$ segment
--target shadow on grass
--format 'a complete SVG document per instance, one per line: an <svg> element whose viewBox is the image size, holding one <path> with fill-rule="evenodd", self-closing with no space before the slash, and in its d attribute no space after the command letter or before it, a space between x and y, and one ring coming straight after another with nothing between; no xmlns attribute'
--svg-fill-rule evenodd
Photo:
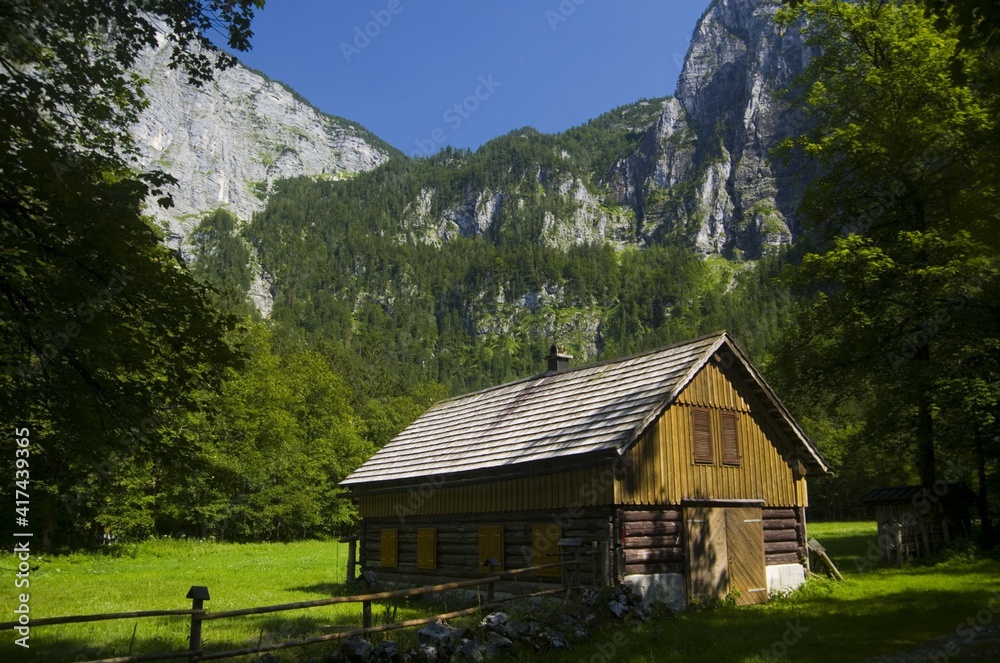
<svg viewBox="0 0 1000 663"><path fill-rule="evenodd" d="M24 662L54 662L87 661L105 658L150 653L185 651L186 639L158 637L146 638L137 638L130 650L129 639L114 643L99 643L88 642L80 638L47 637L41 634L41 628L32 629L28 649L17 646L8 641L0 645L0 660Z"/></svg>
<svg viewBox="0 0 1000 663"><path fill-rule="evenodd" d="M185 623L178 627L177 635L138 637L132 643L130 637L116 638L109 642L99 643L80 637L45 636L41 627L32 630L29 649L20 648L9 641L0 644L0 661L49 662L87 661L122 656L186 651L188 628ZM244 625L245 637L233 637L230 633L217 638L212 635L226 632L219 628L221 622L230 620L208 621L203 624L203 650L207 653L222 652L296 640L360 627L360 609L355 621L350 615L334 616L299 616L282 618L277 616L240 617L233 620L254 619L252 625ZM318 645L309 645L304 650L312 653ZM253 660L257 657L240 657L234 661ZM303 648L293 648L289 651L304 651Z"/></svg>
<svg viewBox="0 0 1000 663"><path fill-rule="evenodd" d="M299 592L315 594L321 597L326 597L347 596L359 593L362 588L360 583L353 583L349 584L344 582L337 583L331 582L325 582L307 586L289 587L284 591L295 592Z"/></svg>
<svg viewBox="0 0 1000 663"><path fill-rule="evenodd" d="M619 662L691 663L723 661L767 661L780 660L818 662L835 661L863 661L873 656L906 650L935 638L946 644L955 634L955 625L961 620L975 615L987 605L992 595L989 586L972 591L907 590L869 595L843 595L834 583L821 583L791 597L762 606L691 611L642 623L611 622L597 631L593 637L567 652L545 658L556 663L587 661L597 654ZM626 638L614 639L619 629L625 629ZM527 654L519 660L533 660Z"/></svg>
<svg viewBox="0 0 1000 663"><path fill-rule="evenodd" d="M974 589L950 590L891 589L879 584L868 585L863 576L842 584L817 579L791 597L755 607L697 610L640 623L612 621L599 607L598 612L609 621L588 639L563 652L525 652L521 660L543 660L576 663L600 655L620 663L631 661L693 663L715 661L764 661L784 658L790 661L863 661L869 657L906 650L939 636L944 643L953 636L956 623L981 611L998 587L988 580ZM203 634L205 652L219 652L293 640L353 628L360 625L360 605L342 614L312 614L280 613L205 622ZM0 661L82 661L129 654L129 637L117 637L106 643L87 642L86 637L45 637L45 626L32 631L32 650L25 651L8 641L0 645ZM131 652L135 654L185 650L187 623L170 621L170 636L137 637ZM931 567L912 569L907 573L979 574L988 579L996 578L996 567L990 560L958 568ZM289 660L319 656L338 645L334 642L288 650ZM323 595L344 590L344 584L322 583L297 589ZM380 624L389 605L378 603L372 611ZM223 624L241 622L239 633L224 630ZM405 640L412 635L385 635ZM417 606L402 605L400 613ZM613 644L616 649L612 658L607 655ZM882 586L877 592L865 588ZM252 661L255 656L237 660Z"/></svg>
<svg viewBox="0 0 1000 663"><path fill-rule="evenodd" d="M877 555L878 549L878 542L877 537L869 534L861 534L839 537L830 537L819 541L824 547L834 563L839 566L855 565L858 559L866 559L874 551Z"/></svg>

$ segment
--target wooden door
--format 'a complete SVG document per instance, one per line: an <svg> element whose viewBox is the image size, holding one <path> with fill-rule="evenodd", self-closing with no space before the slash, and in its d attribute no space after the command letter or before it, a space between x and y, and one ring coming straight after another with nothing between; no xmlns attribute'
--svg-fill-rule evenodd
<svg viewBox="0 0 1000 663"><path fill-rule="evenodd" d="M706 507L688 507L684 509L685 542L689 587L689 599L694 602L708 603L725 598L728 592L729 582L725 510L720 508Z"/></svg>
<svg viewBox="0 0 1000 663"><path fill-rule="evenodd" d="M768 598L761 512L759 507L725 508L725 523L728 558L729 591L740 590L736 605L748 605L768 602Z"/></svg>

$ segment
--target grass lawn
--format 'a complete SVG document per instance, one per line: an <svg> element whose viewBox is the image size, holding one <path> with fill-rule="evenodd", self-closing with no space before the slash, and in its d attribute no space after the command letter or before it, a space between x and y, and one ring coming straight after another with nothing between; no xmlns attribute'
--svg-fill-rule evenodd
<svg viewBox="0 0 1000 663"><path fill-rule="evenodd" d="M809 526L810 536L821 541L846 580L842 583L814 576L803 590L761 606L689 611L675 617L661 617L626 627L624 638L609 629L595 634L592 645L583 645L563 654L546 658L555 663L602 661L663 663L795 661L822 662L864 661L883 655L911 652L911 656L895 660L948 662L1000 660L1000 638L1000 560L953 552L925 565L919 564L902 569L887 569L865 563L870 544L876 541L875 523L814 523ZM982 630L966 627L958 633L959 624L971 617ZM945 655L948 646L955 655Z"/></svg>
<svg viewBox="0 0 1000 663"><path fill-rule="evenodd" d="M590 639L564 652L523 653L519 659L579 663L763 661L864 661L882 655L911 652L913 661L1000 661L1000 559L953 551L927 564L916 564L903 569L887 569L865 563L869 544L875 540L875 525L867 523L811 523L810 535L822 541L847 580L843 584L815 576L803 590L763 606L690 611L676 616L662 614L644 623L613 622L598 628ZM151 540L121 556L83 555L35 558L30 580L32 617L190 607L185 595L191 585L208 585L212 598L206 606L215 611L307 600L348 593L343 583L347 546L333 542L241 545ZM189 624L185 618L154 618L32 628L30 651L13 646L13 632L4 632L0 646L0 661L68 661L183 649ZM348 605L206 622L204 628L205 649L212 652L332 631L332 625L360 626L360 605ZM419 617L462 607L411 603L400 607L396 619ZM281 652L282 660L305 660L323 651L312 647ZM12 580L1 594L3 614L12 615L15 592ZM0 558L2 573L13 579L16 563L10 555ZM416 645L415 632L390 634L406 648ZM377 621L387 621L384 605L375 608ZM980 630L958 625L969 617ZM955 655L943 657L948 646Z"/></svg>
<svg viewBox="0 0 1000 663"><path fill-rule="evenodd" d="M130 611L190 608L192 602L185 597L191 585L207 585L212 599L205 604L211 612L311 600L352 593L345 590L347 544L314 541L285 544L223 544L204 542L160 540L128 548L122 556L76 554L58 557L33 557L29 590L17 590L12 586L17 562L9 554L0 559L0 575L8 579L0 596L3 621L12 620L16 593L28 591L32 618ZM0 633L0 661L81 661L129 654L184 650L190 625L187 617L163 617L32 628L29 651L14 645L12 630ZM204 622L203 639L205 651L219 651L292 639L304 634L331 633L330 625L361 626L361 608L358 603ZM400 607L397 620L433 614L415 607ZM378 605L373 611L377 622L385 621Z"/></svg>

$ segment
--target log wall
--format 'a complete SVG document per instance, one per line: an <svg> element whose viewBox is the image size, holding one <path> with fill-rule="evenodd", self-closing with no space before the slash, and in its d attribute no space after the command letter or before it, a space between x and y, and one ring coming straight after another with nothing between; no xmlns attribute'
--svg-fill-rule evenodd
<svg viewBox="0 0 1000 663"><path fill-rule="evenodd" d="M766 564L769 566L796 563L805 563L807 555L806 550L806 535L802 508L763 508L762 513L762 523Z"/></svg>
<svg viewBox="0 0 1000 663"><path fill-rule="evenodd" d="M682 513L679 507L648 509L624 509L620 515L620 526L624 534L624 542L622 558L624 575L671 573L684 574L683 522Z"/></svg>
<svg viewBox="0 0 1000 663"><path fill-rule="evenodd" d="M557 525L561 527L561 538L582 538L580 580L584 584L600 584L609 572L610 559L607 550L612 510L597 508L580 508L572 511L529 511L492 514L471 514L460 516L426 516L407 518L367 518L363 519L360 545L364 567L375 571L379 578L408 582L480 577L478 539L479 525L502 525L504 532L504 571L532 567L532 524ZM436 527L437 564L434 570L417 569L417 527ZM381 547L381 532L382 528L394 528L398 531L397 567L393 569L380 569ZM560 582L561 578L539 578L530 573L518 576L518 582Z"/></svg>

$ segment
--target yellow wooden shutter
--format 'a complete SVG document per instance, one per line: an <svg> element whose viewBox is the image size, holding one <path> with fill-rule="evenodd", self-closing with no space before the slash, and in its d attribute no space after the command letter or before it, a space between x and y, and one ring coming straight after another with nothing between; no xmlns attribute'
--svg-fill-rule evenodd
<svg viewBox="0 0 1000 663"><path fill-rule="evenodd" d="M720 414L721 420L721 435L723 450L723 464L728 465L740 465L740 458L737 429L737 413L724 412Z"/></svg>
<svg viewBox="0 0 1000 663"><path fill-rule="evenodd" d="M709 410L695 409L692 412L693 431L694 461L697 463L713 463L714 459L711 431L711 418Z"/></svg>
<svg viewBox="0 0 1000 663"><path fill-rule="evenodd" d="M398 538L396 529L384 528L381 531L381 548L380 565L384 568L396 568L398 559L397 554L397 546Z"/></svg>
<svg viewBox="0 0 1000 663"><path fill-rule="evenodd" d="M503 554L504 550L504 530L502 525L484 525L479 527L478 532L478 555L479 571L484 574L489 570L485 563L488 558L494 558L501 566L496 570L503 570L504 566L504 558Z"/></svg>
<svg viewBox="0 0 1000 663"><path fill-rule="evenodd" d="M417 528L417 569L436 569L436 528Z"/></svg>
<svg viewBox="0 0 1000 663"><path fill-rule="evenodd" d="M531 529L532 535L532 566L561 562L557 543L562 537L562 531L560 526L554 523L533 524ZM534 575L541 577L561 577L562 567L553 567L534 571Z"/></svg>

